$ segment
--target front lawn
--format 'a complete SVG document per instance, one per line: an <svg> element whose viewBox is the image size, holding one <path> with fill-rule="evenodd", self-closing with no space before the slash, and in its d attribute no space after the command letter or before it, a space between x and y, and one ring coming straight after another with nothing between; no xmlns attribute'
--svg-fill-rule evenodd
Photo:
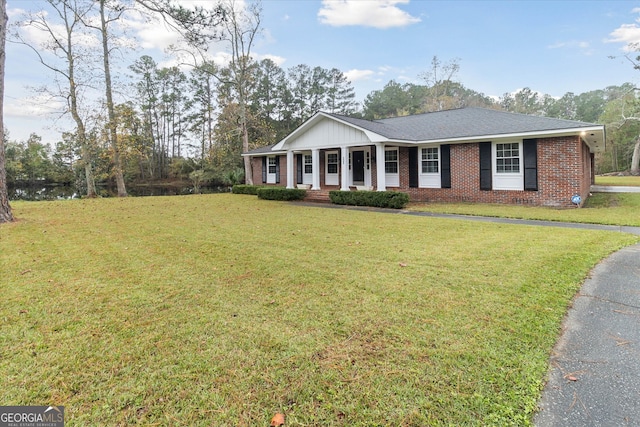
<svg viewBox="0 0 640 427"><path fill-rule="evenodd" d="M640 186L640 176L623 176L601 175L597 175L595 178L595 185L616 186Z"/></svg>
<svg viewBox="0 0 640 427"><path fill-rule="evenodd" d="M0 401L4 405L65 405L68 426L105 425L265 426L277 411L286 414L286 426L330 425L334 426L519 425L530 424L548 367L548 357L560 331L560 323L576 290L597 261L639 238L619 233L470 222L315 207L260 200L251 195L211 195L12 203L18 222L0 225L0 270L2 274L0 341Z"/></svg>

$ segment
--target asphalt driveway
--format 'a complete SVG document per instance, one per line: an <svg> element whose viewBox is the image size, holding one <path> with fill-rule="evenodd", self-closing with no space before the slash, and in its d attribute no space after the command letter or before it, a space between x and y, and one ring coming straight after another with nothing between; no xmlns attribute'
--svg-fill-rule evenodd
<svg viewBox="0 0 640 427"><path fill-rule="evenodd" d="M540 411L533 422L537 427L584 426L640 426L640 244L620 250L598 264L577 295L563 325L564 330L552 353L549 377L539 404Z"/></svg>

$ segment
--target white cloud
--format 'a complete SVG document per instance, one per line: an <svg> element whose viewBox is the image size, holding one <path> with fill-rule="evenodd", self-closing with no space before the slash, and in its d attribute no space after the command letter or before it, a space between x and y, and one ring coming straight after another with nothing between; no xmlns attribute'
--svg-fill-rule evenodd
<svg viewBox="0 0 640 427"><path fill-rule="evenodd" d="M322 0L322 8L318 11L318 16L321 23L333 26L366 26L384 29L394 27L401 27L420 22L420 19L412 16L408 13L400 9L397 5L409 3L409 0Z"/></svg>
<svg viewBox="0 0 640 427"><path fill-rule="evenodd" d="M371 70L363 70L354 69L344 72L345 77L350 81L353 82L362 80L366 80L368 79L375 74L375 72Z"/></svg>
<svg viewBox="0 0 640 427"><path fill-rule="evenodd" d="M15 99L8 99L4 107L4 112L8 117L21 118L36 118L46 116L53 114L59 114L60 112L65 110L66 106L58 99L54 99L50 96L42 94L38 94L33 96Z"/></svg>
<svg viewBox="0 0 640 427"><path fill-rule="evenodd" d="M606 39L605 42L614 43L625 43L623 50L628 51L636 50L637 45L640 43L640 26L638 26L640 19L636 18L636 23L630 24L624 24L609 34L610 38ZM631 12L635 14L640 13L640 8L634 8Z"/></svg>
<svg viewBox="0 0 640 427"><path fill-rule="evenodd" d="M554 44L548 46L549 49L576 49L581 50L583 54L588 56L593 54L593 49L591 49L589 42L584 41L570 40L571 41L558 42Z"/></svg>
<svg viewBox="0 0 640 427"><path fill-rule="evenodd" d="M254 55L256 56L255 60L269 59L273 61L276 65L281 66L286 62L286 58L284 58L280 56L269 54L265 54L263 55Z"/></svg>
<svg viewBox="0 0 640 427"><path fill-rule="evenodd" d="M622 48L626 51L634 50L633 47L634 44L640 43L640 27L635 24L624 24L618 28L611 33L610 34L610 38L606 40L607 42L622 43L626 44L624 48Z"/></svg>

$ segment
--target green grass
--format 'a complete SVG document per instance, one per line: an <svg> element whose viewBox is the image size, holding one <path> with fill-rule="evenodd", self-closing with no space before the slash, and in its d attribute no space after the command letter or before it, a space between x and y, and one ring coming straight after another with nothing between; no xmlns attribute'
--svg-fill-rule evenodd
<svg viewBox="0 0 640 427"><path fill-rule="evenodd" d="M409 210L440 213L526 219L553 221L587 223L613 225L640 226L640 193L594 193L587 201L584 207L580 208L562 209L526 206L470 203L415 203L409 206Z"/></svg>
<svg viewBox="0 0 640 427"><path fill-rule="evenodd" d="M0 226L0 267L3 291L0 301L0 402L5 405L65 405L68 426L105 425L266 426L275 412L285 412L288 426L331 425L359 426L490 425L528 425L532 418L548 366L548 358L570 300L596 261L639 238L619 233L493 224L323 208L259 200L250 195L210 195L13 203L17 222Z"/></svg>
<svg viewBox="0 0 640 427"><path fill-rule="evenodd" d="M640 176L613 176L597 175L595 178L595 182L597 185L616 186L640 186Z"/></svg>

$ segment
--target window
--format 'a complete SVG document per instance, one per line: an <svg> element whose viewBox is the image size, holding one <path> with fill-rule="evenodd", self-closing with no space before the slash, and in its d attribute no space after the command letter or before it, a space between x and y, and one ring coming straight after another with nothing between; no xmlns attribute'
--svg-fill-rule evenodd
<svg viewBox="0 0 640 427"><path fill-rule="evenodd" d="M499 143L481 143L480 167L481 169L481 188L484 189L522 191L524 182L523 175L523 159L522 142ZM489 148L492 155L488 156ZM484 156L481 154L484 149Z"/></svg>
<svg viewBox="0 0 640 427"><path fill-rule="evenodd" d="M307 174L311 174L313 173L312 156L310 155L304 155L304 173Z"/></svg>
<svg viewBox="0 0 640 427"><path fill-rule="evenodd" d="M276 158L274 157L268 157L268 173L271 174L276 174L277 171L276 166Z"/></svg>
<svg viewBox="0 0 640 427"><path fill-rule="evenodd" d="M392 150L385 150L385 173L390 174L398 174L398 152L397 148Z"/></svg>
<svg viewBox="0 0 640 427"><path fill-rule="evenodd" d="M421 166L423 174L430 173L439 173L439 157L438 148L436 147L434 148L422 148L421 153Z"/></svg>
<svg viewBox="0 0 640 427"><path fill-rule="evenodd" d="M496 173L520 173L520 156L519 143L508 143L504 144L496 144Z"/></svg>
<svg viewBox="0 0 640 427"><path fill-rule="evenodd" d="M332 152L331 152L327 154L327 173L330 174L337 174L338 172L338 153Z"/></svg>
<svg viewBox="0 0 640 427"><path fill-rule="evenodd" d="M325 159L325 185L339 185L339 165L340 159L338 151L327 151Z"/></svg>

